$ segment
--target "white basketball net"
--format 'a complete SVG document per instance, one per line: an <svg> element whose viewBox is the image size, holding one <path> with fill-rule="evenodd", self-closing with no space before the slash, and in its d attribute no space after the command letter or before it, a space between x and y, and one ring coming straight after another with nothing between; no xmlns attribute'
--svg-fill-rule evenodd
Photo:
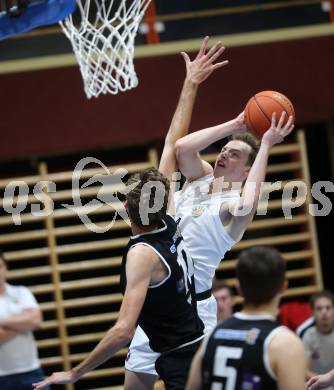
<svg viewBox="0 0 334 390"><path fill-rule="evenodd" d="M113 94L131 89L137 86L138 82L133 62L134 52L134 43L139 24L151 0L77 0L81 20L79 25L75 25L71 15L59 24L70 41L79 64L84 83L85 92L88 98L109 93Z"/></svg>

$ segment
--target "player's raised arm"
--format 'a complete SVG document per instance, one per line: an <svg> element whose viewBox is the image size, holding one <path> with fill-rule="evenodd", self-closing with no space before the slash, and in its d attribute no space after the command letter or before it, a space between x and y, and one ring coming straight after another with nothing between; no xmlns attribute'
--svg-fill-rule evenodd
<svg viewBox="0 0 334 390"><path fill-rule="evenodd" d="M276 144L281 143L284 139L293 130L293 117L290 117L286 124L284 124L286 114L284 111L278 123L276 121L276 113L273 114L272 119L271 126L263 136L258 153L253 164L250 168L240 201L235 206L233 210L228 210L228 204L221 208L220 212L220 216L224 225L227 218L226 214L231 212L232 216L230 221L226 227L228 232L232 239L239 241L246 228L253 218L257 208L259 200L261 186L265 179L268 160L270 149Z"/></svg>
<svg viewBox="0 0 334 390"><path fill-rule="evenodd" d="M201 159L199 153L210 145L219 140L227 137L235 133L242 132L246 132L246 127L244 123L244 118L243 113L236 118L230 121L208 128L191 133L180 139L176 143L176 153L178 166L183 175L190 179L196 179L211 173L212 169L211 165Z"/></svg>
<svg viewBox="0 0 334 390"><path fill-rule="evenodd" d="M130 342L133 336L137 323L138 318L143 305L154 268L159 261L156 254L149 248L142 245L138 245L129 251L126 264L126 270L127 284L118 319L116 323L107 333L95 348L84 361L69 371L53 373L51 376L40 382L33 384L35 389L41 389L48 385L74 383L79 380L81 376L97 367L113 356L118 351Z"/></svg>
<svg viewBox="0 0 334 390"><path fill-rule="evenodd" d="M228 64L227 60L220 62L214 63L221 55L225 49L219 41L208 50L207 48L209 37L205 37L201 47L195 59L191 61L188 55L184 52L181 53L185 61L186 67L186 75L181 93L176 110L173 117L169 130L166 136L164 148L160 162L159 169L170 181L173 174L177 169L175 150L175 144L177 140L187 134L189 129L193 108L199 85L209 77L215 70Z"/></svg>

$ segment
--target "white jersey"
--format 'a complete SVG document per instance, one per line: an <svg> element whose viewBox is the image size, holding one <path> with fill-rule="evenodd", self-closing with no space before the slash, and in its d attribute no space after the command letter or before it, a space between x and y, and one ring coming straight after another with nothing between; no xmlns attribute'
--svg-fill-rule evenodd
<svg viewBox="0 0 334 390"><path fill-rule="evenodd" d="M227 233L220 219L219 212L222 204L225 202L237 201L240 197L239 191L229 191L210 194L209 192L210 186L214 179L213 175L211 174L192 182L186 182L182 190L175 193L175 198L176 220L180 220L179 224L181 231L189 252L194 262L196 292L199 293L211 289L213 276L217 267L227 251L236 243Z"/></svg>
<svg viewBox="0 0 334 390"><path fill-rule="evenodd" d="M25 332L20 332L13 338L1 344L0 353L0 376L26 372L34 370L40 367L40 363L38 359L36 342L35 342L33 334L30 330ZM0 319L4 320L9 317L21 314L24 309L32 309L39 308L35 298L28 288L21 286L14 286L9 284L5 284L5 293L0 295Z"/></svg>

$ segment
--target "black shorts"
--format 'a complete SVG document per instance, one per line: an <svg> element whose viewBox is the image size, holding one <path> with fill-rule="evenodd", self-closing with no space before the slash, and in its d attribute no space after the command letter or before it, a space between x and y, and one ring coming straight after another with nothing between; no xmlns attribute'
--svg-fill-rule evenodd
<svg viewBox="0 0 334 390"><path fill-rule="evenodd" d="M155 367L158 374L163 381L165 385L166 390L183 390L185 389L188 376L192 360L196 352L202 341L203 340L199 340L199 341L179 349L174 350L170 352L162 353L160 357L156 360Z"/></svg>

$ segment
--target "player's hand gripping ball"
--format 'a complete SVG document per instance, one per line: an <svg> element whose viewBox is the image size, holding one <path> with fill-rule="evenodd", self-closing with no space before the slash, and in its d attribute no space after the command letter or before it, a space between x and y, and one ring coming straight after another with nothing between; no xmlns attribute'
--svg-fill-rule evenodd
<svg viewBox="0 0 334 390"><path fill-rule="evenodd" d="M245 108L245 122L247 129L257 137L262 138L263 134L268 130L271 125L272 114L276 111L276 118L280 118L283 111L287 112L284 125L288 120L290 116L293 116L293 123L295 120L295 113L294 108L290 100L284 95L275 91L263 91L258 93L249 100Z"/></svg>

